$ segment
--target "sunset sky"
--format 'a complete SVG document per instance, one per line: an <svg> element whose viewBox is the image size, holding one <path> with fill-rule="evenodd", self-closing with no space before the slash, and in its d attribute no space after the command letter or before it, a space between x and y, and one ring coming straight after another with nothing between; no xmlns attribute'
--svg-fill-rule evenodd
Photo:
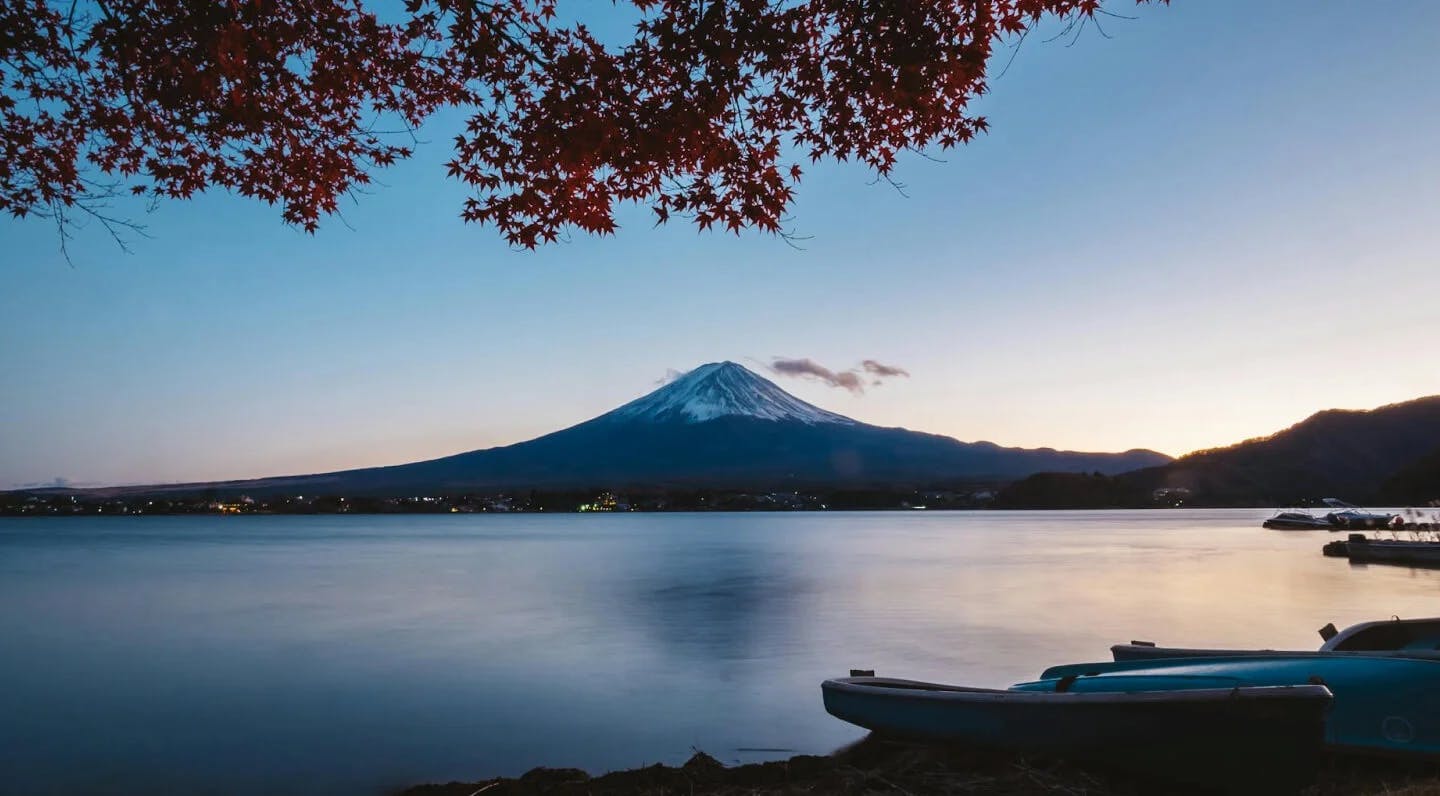
<svg viewBox="0 0 1440 796"><path fill-rule="evenodd" d="M649 209L629 209L615 238L579 236L534 253L511 251L494 231L458 220L463 188L443 175L457 113L434 119L417 157L379 175L380 184L311 237L281 224L278 209L220 193L158 207L127 256L93 228L72 243L73 268L60 255L53 225L0 220L0 488L64 479L84 485L251 477L397 463L519 441L590 418L652 389L666 373L725 358L745 363L803 399L861 420L1010 445L1106 450L1148 447L1174 455L1272 432L1325 407L1365 408L1440 392L1440 146L1440 2L1407 0L1370 4L1332 0L1175 0L1171 6L1109 6L1136 19L1106 19L1106 32L1045 43L1033 35L981 103L992 132L937 163L911 156L897 170L907 197L854 165L810 166L792 211L801 251L772 236L699 233L682 223L653 229ZM773 357L808 358L838 371L872 358L910 372L860 394L765 371Z"/></svg>

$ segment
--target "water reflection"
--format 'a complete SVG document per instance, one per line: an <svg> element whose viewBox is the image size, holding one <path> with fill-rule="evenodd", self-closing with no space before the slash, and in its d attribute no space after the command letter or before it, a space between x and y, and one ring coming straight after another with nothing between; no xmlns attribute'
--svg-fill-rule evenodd
<svg viewBox="0 0 1440 796"><path fill-rule="evenodd" d="M798 567L803 563L753 532L739 534L716 527L717 537L689 545L663 545L640 554L630 577L613 584L621 617L665 653L691 665L768 657L790 635L798 603L808 587Z"/></svg>

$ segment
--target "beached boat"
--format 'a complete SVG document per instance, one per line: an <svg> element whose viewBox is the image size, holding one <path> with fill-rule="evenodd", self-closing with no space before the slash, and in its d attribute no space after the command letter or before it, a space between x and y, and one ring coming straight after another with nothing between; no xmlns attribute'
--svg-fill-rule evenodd
<svg viewBox="0 0 1440 796"><path fill-rule="evenodd" d="M1078 677L1003 691L873 677L855 677L825 681L821 688L828 713L881 735L1061 757L1136 770L1175 781L1210 784L1240 783L1268 792L1301 787L1313 777L1322 750L1325 713L1332 698L1328 688L1313 684L1238 687L1234 677L1173 676L1167 673L1152 677L1090 678L1081 688Z"/></svg>
<svg viewBox="0 0 1440 796"><path fill-rule="evenodd" d="M1148 641L1137 641L1111 646L1114 661L1129 661L1180 658L1258 656L1349 655L1440 659L1440 616L1410 619L1395 618L1361 623L1336 631L1333 625L1328 625L1320 631L1324 643L1315 651L1293 650L1234 649L1163 647Z"/></svg>
<svg viewBox="0 0 1440 796"><path fill-rule="evenodd" d="M1267 654L1142 660L1064 665L1046 670L1037 682L1018 685L1017 689L1044 691L1070 679L1074 693L1114 689L1103 682L1109 677L1124 682L1140 679L1193 678L1205 684L1224 678L1238 687L1272 686L1299 683L1323 683L1334 693L1334 702L1326 722L1325 743L1335 750L1440 759L1440 661L1369 655L1271 653Z"/></svg>
<svg viewBox="0 0 1440 796"><path fill-rule="evenodd" d="M1335 527L1331 521L1325 517L1297 511L1282 511L1262 522L1262 527L1269 529L1284 530L1331 530Z"/></svg>

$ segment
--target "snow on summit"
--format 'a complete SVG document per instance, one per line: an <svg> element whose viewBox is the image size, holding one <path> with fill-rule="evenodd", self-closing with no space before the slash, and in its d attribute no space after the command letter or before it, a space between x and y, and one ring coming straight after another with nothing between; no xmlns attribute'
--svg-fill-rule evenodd
<svg viewBox="0 0 1440 796"><path fill-rule="evenodd" d="M742 416L775 421L796 421L812 425L826 423L854 425L856 421L819 408L792 396L772 382L733 362L727 361L702 365L684 374L668 384L609 413L605 418L612 419L699 423L727 416Z"/></svg>

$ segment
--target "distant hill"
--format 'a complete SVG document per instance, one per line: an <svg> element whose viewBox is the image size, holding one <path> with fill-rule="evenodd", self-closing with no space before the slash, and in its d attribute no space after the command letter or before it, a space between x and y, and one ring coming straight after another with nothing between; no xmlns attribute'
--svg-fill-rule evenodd
<svg viewBox="0 0 1440 796"><path fill-rule="evenodd" d="M452 493L490 489L533 489L655 487L759 488L924 485L963 481L1010 480L1041 471L1118 473L1167 462L1170 458L1150 450L1098 453L1002 447L988 442L963 442L944 436L871 425L807 404L737 363L727 362L703 365L647 395L590 421L519 444L469 452L424 462L322 474L215 483L120 488L110 492L124 494L217 492L231 494L329 494L358 495Z"/></svg>
<svg viewBox="0 0 1440 796"><path fill-rule="evenodd" d="M1413 462L1388 478L1380 488L1375 504L1402 506L1440 506L1440 446L1430 453Z"/></svg>
<svg viewBox="0 0 1440 796"><path fill-rule="evenodd" d="M1423 495L1440 496L1433 480L1440 464L1440 396L1433 396L1365 411L1326 410L1273 435L1226 447L1196 452L1164 465L1121 476L1125 482L1141 489L1180 488L1191 490L1191 502L1210 505L1291 505L1328 496L1359 502L1378 503L1404 495L1407 504Z"/></svg>

